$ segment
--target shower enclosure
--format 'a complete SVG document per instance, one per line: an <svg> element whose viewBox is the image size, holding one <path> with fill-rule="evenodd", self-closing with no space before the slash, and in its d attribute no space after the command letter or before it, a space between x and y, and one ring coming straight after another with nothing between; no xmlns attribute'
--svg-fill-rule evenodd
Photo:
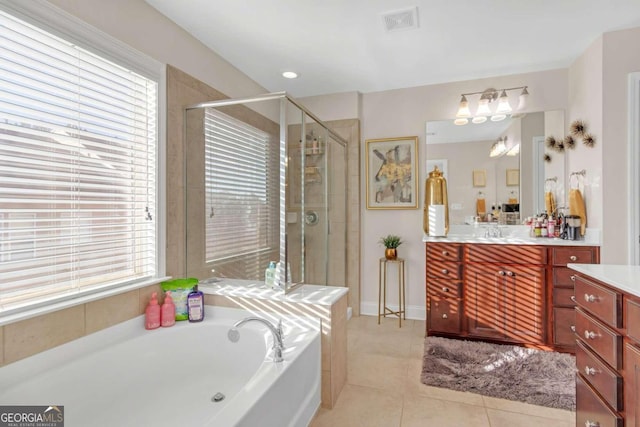
<svg viewBox="0 0 640 427"><path fill-rule="evenodd" d="M346 184L347 180L346 141L328 127L298 102L284 93L274 93L250 98L220 100L196 104L185 109L186 173L186 272L188 276L211 282L226 278L262 281L270 260L278 263L276 281L285 292L302 283L338 286L346 286Z"/></svg>

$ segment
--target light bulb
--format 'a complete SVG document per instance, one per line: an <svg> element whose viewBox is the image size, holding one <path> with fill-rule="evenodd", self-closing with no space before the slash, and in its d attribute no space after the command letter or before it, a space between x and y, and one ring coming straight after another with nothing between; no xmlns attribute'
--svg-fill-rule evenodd
<svg viewBox="0 0 640 427"><path fill-rule="evenodd" d="M457 118L459 119L455 119L454 122L455 125L466 125L468 123L468 119L466 118Z"/></svg>
<svg viewBox="0 0 640 427"><path fill-rule="evenodd" d="M497 109L496 110L496 114L505 114L509 113L513 110L512 109L509 103L508 97L506 93L506 90L503 90L500 96Z"/></svg>
<svg viewBox="0 0 640 427"><path fill-rule="evenodd" d="M460 102L459 109L456 115L456 118L466 118L471 117L471 113L469 108L469 104L467 99L463 94Z"/></svg>
<svg viewBox="0 0 640 427"><path fill-rule="evenodd" d="M489 107L489 99L485 98L481 98L478 103L478 107L476 112L476 116L486 116L491 114L491 111Z"/></svg>
<svg viewBox="0 0 640 427"><path fill-rule="evenodd" d="M485 116L477 116L472 119L472 123L476 124L480 124L485 122L487 121L487 117Z"/></svg>
<svg viewBox="0 0 640 427"><path fill-rule="evenodd" d="M527 89L526 85L519 96L519 100L518 104L517 111L519 111L523 110L526 106L527 99L529 94L527 90Z"/></svg>

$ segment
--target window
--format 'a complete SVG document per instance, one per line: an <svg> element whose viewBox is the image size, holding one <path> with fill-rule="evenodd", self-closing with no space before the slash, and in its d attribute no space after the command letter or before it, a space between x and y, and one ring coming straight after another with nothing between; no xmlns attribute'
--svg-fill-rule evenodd
<svg viewBox="0 0 640 427"><path fill-rule="evenodd" d="M270 148L270 134L209 107L205 113L205 165L206 217L206 261L215 265L226 262L236 266L232 276L257 279L272 255L271 251L278 249L278 150Z"/></svg>
<svg viewBox="0 0 640 427"><path fill-rule="evenodd" d="M157 238L156 215L158 136L158 82L97 55L88 50L0 10L0 278L0 312L149 279L157 275Z"/></svg>

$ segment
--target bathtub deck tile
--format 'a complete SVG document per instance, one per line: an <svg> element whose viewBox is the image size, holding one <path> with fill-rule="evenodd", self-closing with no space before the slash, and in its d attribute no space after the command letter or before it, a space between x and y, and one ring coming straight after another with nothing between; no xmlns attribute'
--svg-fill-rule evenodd
<svg viewBox="0 0 640 427"><path fill-rule="evenodd" d="M62 310L10 324L4 326L4 363L11 363L65 343L83 336L85 332L85 305L80 305Z"/></svg>
<svg viewBox="0 0 640 427"><path fill-rule="evenodd" d="M116 295L86 304L86 334L93 333L121 322L129 320L139 315L139 291L135 290L125 293ZM163 300L158 296L159 302Z"/></svg>

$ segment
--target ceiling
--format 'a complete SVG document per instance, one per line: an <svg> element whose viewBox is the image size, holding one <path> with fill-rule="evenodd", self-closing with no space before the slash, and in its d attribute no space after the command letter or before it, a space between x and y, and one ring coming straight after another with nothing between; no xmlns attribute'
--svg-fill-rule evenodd
<svg viewBox="0 0 640 427"><path fill-rule="evenodd" d="M567 67L603 32L640 26L640 0L310 0L145 0L269 91L286 91L295 97L354 91L363 93ZM418 28L388 32L382 14L417 7ZM287 69L297 72L299 77L293 80L284 79L280 74Z"/></svg>

